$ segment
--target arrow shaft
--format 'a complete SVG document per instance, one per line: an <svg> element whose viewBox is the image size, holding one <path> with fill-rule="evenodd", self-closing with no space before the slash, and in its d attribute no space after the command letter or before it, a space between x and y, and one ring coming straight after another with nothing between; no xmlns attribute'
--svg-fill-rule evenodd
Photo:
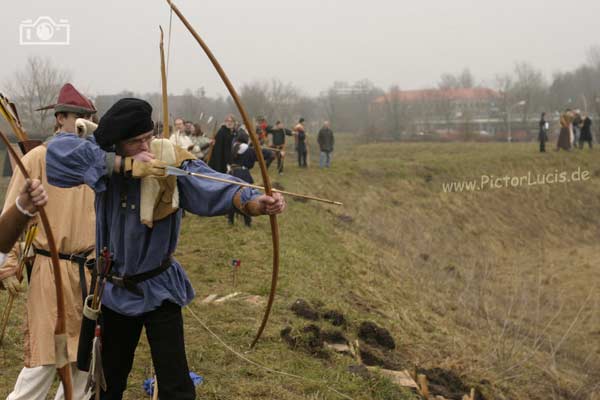
<svg viewBox="0 0 600 400"><path fill-rule="evenodd" d="M184 171L180 170L184 172L187 175L205 179L218 182L237 185L241 187L245 187L257 189L262 191L266 191L264 187L258 185L221 178L203 174ZM330 200L308 195L305 195L287 191L275 189L272 189L273 192L276 192L284 195L327 203L337 205L344 205L340 202Z"/></svg>

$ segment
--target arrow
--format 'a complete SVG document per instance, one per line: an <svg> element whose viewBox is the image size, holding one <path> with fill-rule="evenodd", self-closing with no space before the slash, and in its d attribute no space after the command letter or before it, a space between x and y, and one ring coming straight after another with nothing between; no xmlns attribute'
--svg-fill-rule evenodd
<svg viewBox="0 0 600 400"><path fill-rule="evenodd" d="M212 176L203 174L186 171L182 169L170 166L166 166L167 175L180 176L192 176L218 182L232 184L242 187L247 187L265 191L264 187L252 184ZM293 197L301 198L342 206L343 203L331 200L319 198L314 196L304 195L286 191L275 189L271 190L275 192Z"/></svg>

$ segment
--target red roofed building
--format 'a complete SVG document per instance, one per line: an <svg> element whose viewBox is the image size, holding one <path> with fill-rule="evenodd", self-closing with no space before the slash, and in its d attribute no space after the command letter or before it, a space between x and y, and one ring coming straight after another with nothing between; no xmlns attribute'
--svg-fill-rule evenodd
<svg viewBox="0 0 600 400"><path fill-rule="evenodd" d="M451 99L456 102L486 102L499 100L501 97L500 93L488 88L459 88L457 89L432 89L418 90L398 91L376 98L373 103L383 103L390 99L390 95L403 102L418 102L424 99L437 100L441 98Z"/></svg>
<svg viewBox="0 0 600 400"><path fill-rule="evenodd" d="M392 91L373 100L370 110L372 117L386 120L387 129L390 133L399 135L432 134L444 135L452 133L477 134L495 133L502 120L499 111L499 105L503 99L502 94L489 88L477 87L477 88L402 90Z"/></svg>

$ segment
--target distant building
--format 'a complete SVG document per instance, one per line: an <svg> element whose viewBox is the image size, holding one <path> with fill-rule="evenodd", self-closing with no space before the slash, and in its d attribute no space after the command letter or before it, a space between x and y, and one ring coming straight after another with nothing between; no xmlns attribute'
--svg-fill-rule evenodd
<svg viewBox="0 0 600 400"><path fill-rule="evenodd" d="M494 136L502 127L505 122L504 116L500 111L500 105L503 100L502 94L490 88L478 87L474 88L446 89L400 90L389 92L373 100L370 110L373 117L385 120L388 131L400 131L398 135L433 134L441 135L458 134L468 134L488 136Z"/></svg>
<svg viewBox="0 0 600 400"><path fill-rule="evenodd" d="M377 98L373 101L373 106L384 106L390 103L399 102L405 105L412 105L416 107L428 103L432 105L443 103L447 104L454 115L458 115L469 111L473 117L487 117L492 113L497 112L497 104L502 98L500 93L491 89L478 87L478 88L442 89L430 89L420 90L398 91L381 96ZM447 111L442 108L438 108L440 112ZM436 115L440 117L445 118L445 115Z"/></svg>

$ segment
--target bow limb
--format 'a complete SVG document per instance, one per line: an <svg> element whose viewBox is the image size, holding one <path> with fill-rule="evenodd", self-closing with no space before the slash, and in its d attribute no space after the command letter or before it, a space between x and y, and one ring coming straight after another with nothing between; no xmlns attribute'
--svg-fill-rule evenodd
<svg viewBox="0 0 600 400"><path fill-rule="evenodd" d="M160 45L161 71L162 95L163 119L163 126L162 137L167 139L170 137L169 122L168 98L167 85L167 79L165 62L164 45L164 40L163 42L164 35L162 27L159 27L161 35L160 38Z"/></svg>
<svg viewBox="0 0 600 400"><path fill-rule="evenodd" d="M16 136L18 140L22 142L28 140L27 136L21 125L17 115L14 111L15 111L14 106L7 98L0 94L0 115L8 122Z"/></svg>
<svg viewBox="0 0 600 400"><path fill-rule="evenodd" d="M55 240L44 207L39 207L39 216L47 238L52 263L54 272L57 304L57 319L55 329L55 360L60 379L63 385L65 400L73 400L73 395L71 377L70 365L68 361L65 312L65 304L63 290L63 285L57 248ZM0 138L7 148L7 150L26 179L32 179L21 161L21 160L4 133L0 131Z"/></svg>
<svg viewBox="0 0 600 400"><path fill-rule="evenodd" d="M23 154L25 154L42 143L42 140L30 139L22 126L17 110L15 105L0 93L0 115L8 122L16 137L17 137L19 146Z"/></svg>
<svg viewBox="0 0 600 400"><path fill-rule="evenodd" d="M257 135L248 115L234 87L210 49L171 0L167 0L168 4L205 52L227 88L234 101L248 131L255 150L261 173L266 194L272 197L272 186ZM265 312L260 326L253 341L250 346L252 348L256 345L266 326L273 303L275 295L277 284L279 268L279 232L277 219L275 215L269 215L272 236L273 254L273 262L271 288Z"/></svg>

